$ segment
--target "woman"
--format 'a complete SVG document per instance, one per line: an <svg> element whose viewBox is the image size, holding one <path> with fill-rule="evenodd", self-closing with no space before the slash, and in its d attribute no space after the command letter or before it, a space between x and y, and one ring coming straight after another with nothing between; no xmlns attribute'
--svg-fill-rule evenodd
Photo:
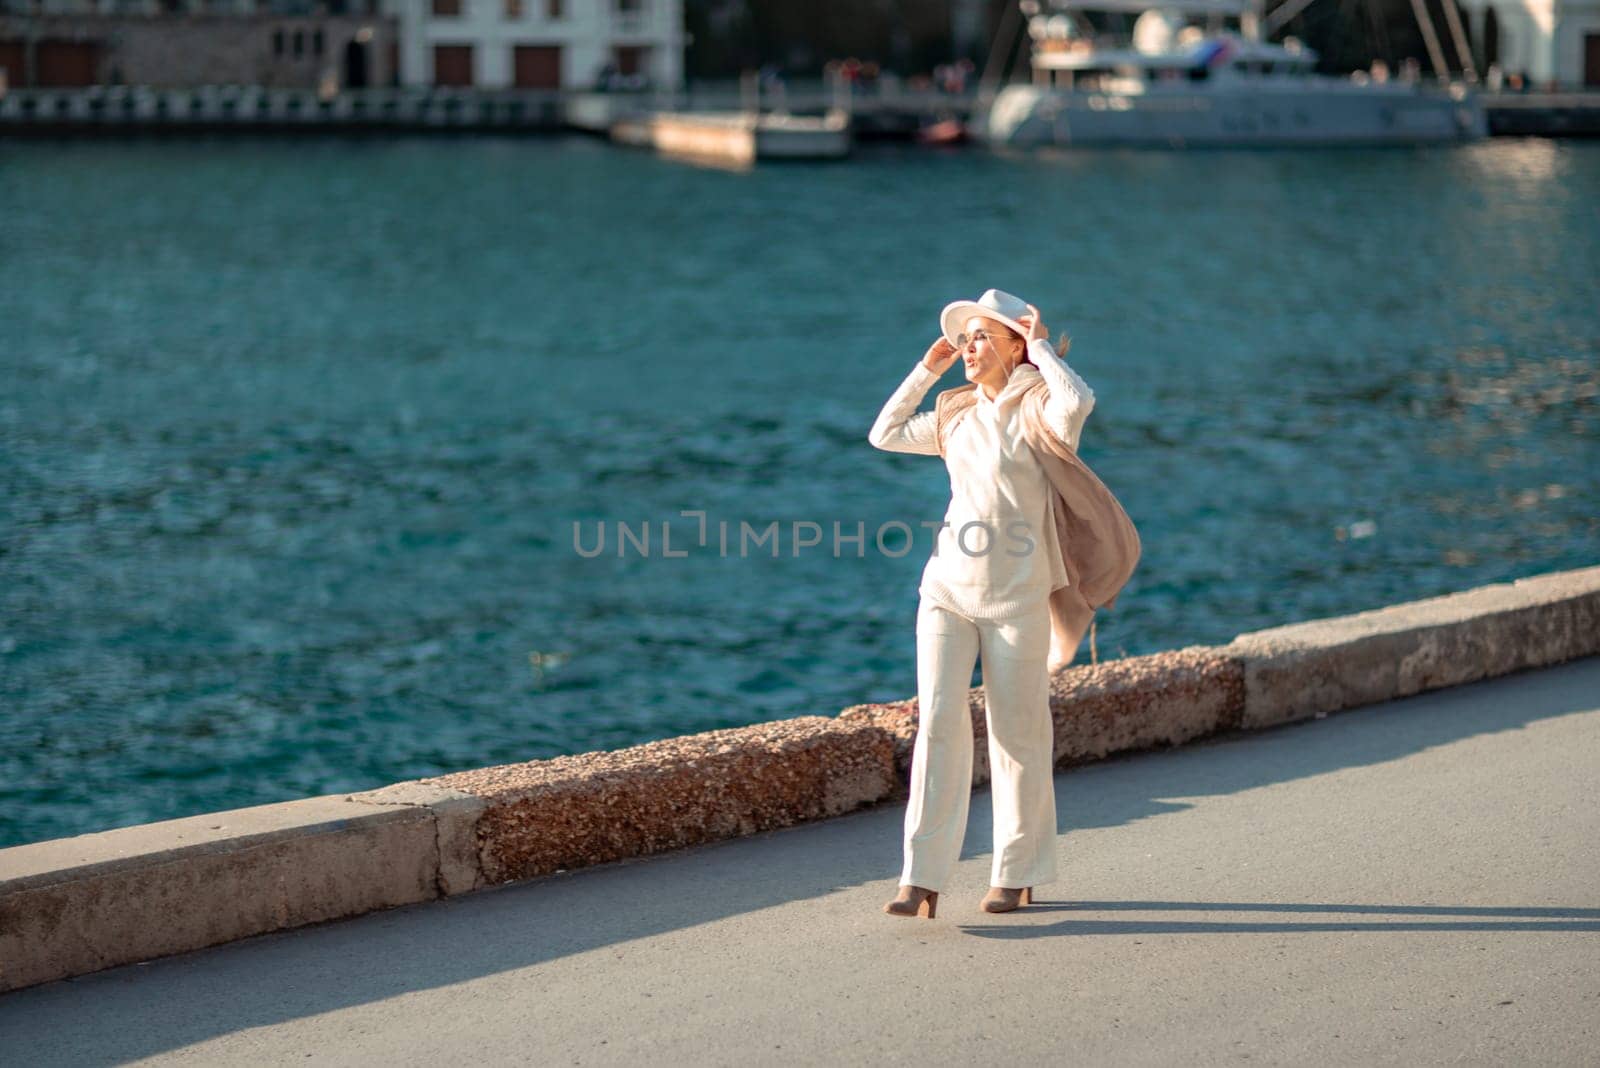
<svg viewBox="0 0 1600 1068"><path fill-rule="evenodd" d="M944 456L951 480L951 502L922 576L916 628L919 724L913 754L899 895L883 907L890 915L934 917L938 895L958 860L968 814L974 744L967 698L975 661L981 653L992 781L994 846L990 890L980 906L987 912L1005 912L1031 902L1031 889L1056 879L1053 723L1049 706L1049 671L1071 659L1095 607L1110 606L1138 557L1138 536L1117 501L1075 454L1081 429L1094 404L1094 392L1054 351L1036 308L993 288L977 300L952 302L941 314L942 333L878 414L868 438L877 449ZM915 412L925 393L959 357L969 384L940 394L934 412Z"/></svg>

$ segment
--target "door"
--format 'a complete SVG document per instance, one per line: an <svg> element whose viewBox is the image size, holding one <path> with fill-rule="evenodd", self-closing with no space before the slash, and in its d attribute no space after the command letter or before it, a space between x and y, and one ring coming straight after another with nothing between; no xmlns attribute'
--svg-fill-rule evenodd
<svg viewBox="0 0 1600 1068"><path fill-rule="evenodd" d="M49 39L38 42L36 54L36 84L41 87L74 87L94 85L98 82L97 72L99 47L96 42L86 42Z"/></svg>
<svg viewBox="0 0 1600 1068"><path fill-rule="evenodd" d="M26 77L26 44L22 41L0 41L0 68L4 68L6 84L10 87L17 88L24 86Z"/></svg>
<svg viewBox="0 0 1600 1068"><path fill-rule="evenodd" d="M561 48L557 46L541 46L517 45L514 49L514 87L522 89L559 89L561 85Z"/></svg>
<svg viewBox="0 0 1600 1068"><path fill-rule="evenodd" d="M344 51L344 74L343 83L346 88L358 89L367 87L369 83L368 62L368 46L363 42L353 39L347 42Z"/></svg>
<svg viewBox="0 0 1600 1068"><path fill-rule="evenodd" d="M1586 34L1584 38L1584 87L1589 88L1600 87L1600 34Z"/></svg>
<svg viewBox="0 0 1600 1068"><path fill-rule="evenodd" d="M433 50L434 54L434 85L444 87L469 87L473 85L473 45L435 45Z"/></svg>

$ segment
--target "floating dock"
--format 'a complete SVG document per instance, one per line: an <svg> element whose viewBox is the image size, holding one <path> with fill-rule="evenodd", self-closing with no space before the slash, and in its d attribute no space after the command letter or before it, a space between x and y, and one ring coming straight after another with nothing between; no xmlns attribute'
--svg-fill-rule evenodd
<svg viewBox="0 0 1600 1068"><path fill-rule="evenodd" d="M716 113L659 113L619 120L607 131L612 140L632 146L652 148L665 155L742 167L763 159L842 159L850 154L852 142L849 114L838 111L815 117L780 114Z"/></svg>
<svg viewBox="0 0 1600 1068"><path fill-rule="evenodd" d="M567 99L564 115L567 126L603 135L620 144L653 149L663 154L714 164L743 167L762 159L841 159L851 154L855 123L851 110L814 99L805 102L815 114L800 114L786 108L764 109L758 94L748 93L740 103L725 99L715 101L721 106L694 106L689 99L634 97L615 94L575 94Z"/></svg>

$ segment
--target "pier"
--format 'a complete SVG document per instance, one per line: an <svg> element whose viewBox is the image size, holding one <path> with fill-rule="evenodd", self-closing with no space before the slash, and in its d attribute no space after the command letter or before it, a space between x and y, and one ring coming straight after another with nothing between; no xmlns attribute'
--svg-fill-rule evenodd
<svg viewBox="0 0 1600 1068"><path fill-rule="evenodd" d="M637 143L655 115L692 126L716 126L751 110L737 87L716 86L675 93L582 93L536 90L418 89L365 89L323 94L315 90L225 86L169 90L121 85L64 89L14 89L0 93L0 134L83 133L114 131L488 131L538 133L573 130L606 135L621 122L624 143ZM828 127L830 114L847 111L849 140L909 140L926 125L946 119L970 121L980 106L976 93L953 95L932 91L885 90L842 97L820 85L788 90L782 97L765 99L758 108L769 128L781 135L783 123ZM1492 136L1600 137L1600 92L1548 93L1480 93Z"/></svg>
<svg viewBox="0 0 1600 1068"><path fill-rule="evenodd" d="M357 130L551 132L567 130L606 134L618 121L637 124L657 115L721 117L748 111L738 88L715 87L683 93L571 92L536 90L418 89L363 89L324 94L314 90L227 86L168 89L128 86L94 86L85 88L13 89L0 93L0 134L45 133L87 133L120 130L159 131L216 131L247 130L340 132ZM850 97L844 109L833 91L798 89L759 106L769 128L781 136L784 125L813 119L826 129L834 124L830 116L846 109L850 135L859 138L909 138L921 125L947 117L969 118L976 104L973 95L958 97L932 92L891 92Z"/></svg>
<svg viewBox="0 0 1600 1068"><path fill-rule="evenodd" d="M1485 93L1482 97L1491 136L1600 137L1600 91L1578 93Z"/></svg>

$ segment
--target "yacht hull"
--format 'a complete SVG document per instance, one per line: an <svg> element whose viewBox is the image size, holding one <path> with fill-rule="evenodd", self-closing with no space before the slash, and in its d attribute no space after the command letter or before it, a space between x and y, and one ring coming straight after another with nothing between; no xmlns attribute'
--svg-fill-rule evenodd
<svg viewBox="0 0 1600 1068"><path fill-rule="evenodd" d="M1426 90L1413 85L1336 83L1329 86L1271 90L1219 88L1200 91L1161 89L1129 94L1016 85L1001 89L981 124L980 136L994 145L1142 145L1179 148L1196 147L1453 142L1487 137L1487 124L1481 104L1473 94Z"/></svg>

